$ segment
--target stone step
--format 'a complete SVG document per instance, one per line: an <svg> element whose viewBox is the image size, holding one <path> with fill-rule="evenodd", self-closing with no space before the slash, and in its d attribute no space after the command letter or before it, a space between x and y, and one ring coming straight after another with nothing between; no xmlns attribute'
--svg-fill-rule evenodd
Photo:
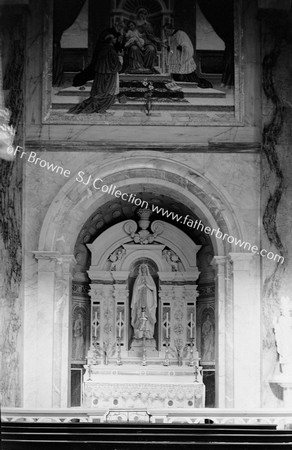
<svg viewBox="0 0 292 450"><path fill-rule="evenodd" d="M202 98L226 98L226 92L215 89L209 88L204 89L193 85L193 83L185 83L182 85L178 84L181 88L181 89L184 94L185 98L197 98L195 97ZM91 88L92 87L88 84L82 88L78 87L70 87L63 89L59 90L55 95L60 96L73 96L85 98L89 97Z"/></svg>
<svg viewBox="0 0 292 450"><path fill-rule="evenodd" d="M141 82L147 79L147 81L164 81L171 82L172 80L171 76L168 74L120 74L120 80L127 81L132 81L136 80Z"/></svg>
<svg viewBox="0 0 292 450"><path fill-rule="evenodd" d="M213 104L202 104L184 103L174 102L170 103L164 102L159 103L157 102L153 102L152 111L169 111L173 112L178 111L190 112L195 111L217 111L234 112L234 105L222 104L217 105ZM129 102L121 104L116 102L109 110L136 111L145 111L145 103L141 101L137 101L135 102ZM52 110L62 110L67 111L73 106L79 102L61 102L59 103L52 103Z"/></svg>

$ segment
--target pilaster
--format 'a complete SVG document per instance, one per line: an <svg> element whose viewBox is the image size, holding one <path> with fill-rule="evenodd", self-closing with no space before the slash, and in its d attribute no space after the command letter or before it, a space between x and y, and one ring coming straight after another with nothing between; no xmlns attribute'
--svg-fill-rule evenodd
<svg viewBox="0 0 292 450"><path fill-rule="evenodd" d="M261 346L260 331L260 298L258 290L258 280L256 280L256 271L253 263L255 258L254 253L230 253L229 255L233 265L233 314L234 332L233 336L234 358L234 408L256 408L260 407L261 379L261 355L260 350Z"/></svg>

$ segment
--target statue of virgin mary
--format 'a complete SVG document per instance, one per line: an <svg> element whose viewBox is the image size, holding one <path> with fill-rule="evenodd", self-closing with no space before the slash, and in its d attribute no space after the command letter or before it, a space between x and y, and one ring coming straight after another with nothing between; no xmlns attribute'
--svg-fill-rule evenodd
<svg viewBox="0 0 292 450"><path fill-rule="evenodd" d="M144 335L148 339L154 339L154 328L156 321L157 298L156 285L149 271L147 264L141 264L139 268L139 273L134 283L131 305L131 325L133 326L135 339L142 339Z"/></svg>

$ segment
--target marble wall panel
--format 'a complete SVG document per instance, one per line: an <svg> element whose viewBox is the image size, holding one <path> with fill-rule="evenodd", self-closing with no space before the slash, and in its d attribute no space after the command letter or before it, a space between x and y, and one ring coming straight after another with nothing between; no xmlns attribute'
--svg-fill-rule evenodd
<svg viewBox="0 0 292 450"><path fill-rule="evenodd" d="M288 296L292 303L292 267L291 256L292 252L291 229L292 201L292 158L291 154L292 132L292 110L290 101L292 93L291 71L292 67L291 55L292 47L291 39L284 38L285 33L292 29L291 18L284 12L275 13L270 11L262 21L262 26L265 33L262 50L263 56L263 85L264 89L262 106L263 110L263 122L264 132L263 137L262 186L262 238L263 246L268 250L284 256L284 264L264 258L262 267L263 279L262 317L263 322L262 333L262 402L264 407L285 407L283 400L283 390L279 385L270 383L280 375L279 357L275 342L274 325L280 315L280 301L282 296Z"/></svg>

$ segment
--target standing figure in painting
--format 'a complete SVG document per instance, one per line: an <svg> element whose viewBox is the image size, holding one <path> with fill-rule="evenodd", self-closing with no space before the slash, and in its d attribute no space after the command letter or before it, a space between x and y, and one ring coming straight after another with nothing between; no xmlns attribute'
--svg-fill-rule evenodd
<svg viewBox="0 0 292 450"><path fill-rule="evenodd" d="M112 27L109 27L103 30L98 37L97 41L96 41L91 61L89 65L82 71L75 76L73 80L73 87L83 86L87 81L94 79L96 70L95 71L98 58L99 53L103 46L104 46L106 37L112 34L116 39L114 46L114 48L118 54L122 53L124 46L125 37L124 34L124 29L125 25L122 20L117 19L114 23Z"/></svg>
<svg viewBox="0 0 292 450"><path fill-rule="evenodd" d="M194 58L194 48L190 38L184 31L175 29L169 22L163 26L168 45L167 44L168 56L168 61L169 71L171 74L174 81L187 82L197 82L199 86L204 88L208 87L212 88L212 84L206 80L198 77L196 73L196 64Z"/></svg>
<svg viewBox="0 0 292 450"><path fill-rule="evenodd" d="M202 326L202 360L205 361L212 361L214 358L213 354L214 346L214 328L213 324L210 319L210 315L208 314L207 313L206 319Z"/></svg>
<svg viewBox="0 0 292 450"><path fill-rule="evenodd" d="M134 284L131 305L131 324L134 330L134 339L142 339L145 333L146 339L154 339L154 328L156 321L157 295L155 282L150 274L147 264L141 264L139 268L139 274ZM145 315L147 320L140 319ZM146 313L143 315L142 312Z"/></svg>
<svg viewBox="0 0 292 450"><path fill-rule="evenodd" d="M95 76L89 98L85 100L81 103L73 107L69 111L69 113L76 114L104 113L115 103L116 97L119 92L119 71L121 70L123 61L122 56L117 53L115 46L117 39L114 35L110 34L104 38L104 43L100 48L98 52L95 68Z"/></svg>
<svg viewBox="0 0 292 450"><path fill-rule="evenodd" d="M73 331L74 345L73 349L74 349L73 355L73 359L76 360L83 360L84 354L84 327L82 315L79 313L77 318L74 323Z"/></svg>
<svg viewBox="0 0 292 450"><path fill-rule="evenodd" d="M140 71L144 70L144 73L155 73L156 71L154 67L156 63L157 51L157 44L161 42L159 38L155 37L152 25L147 21L148 13L145 8L140 8L137 13L135 24L138 32L140 33L141 39L143 39L144 43L142 47L135 42L130 45L127 52L128 57L128 61L125 70L128 72L135 72L137 66Z"/></svg>

